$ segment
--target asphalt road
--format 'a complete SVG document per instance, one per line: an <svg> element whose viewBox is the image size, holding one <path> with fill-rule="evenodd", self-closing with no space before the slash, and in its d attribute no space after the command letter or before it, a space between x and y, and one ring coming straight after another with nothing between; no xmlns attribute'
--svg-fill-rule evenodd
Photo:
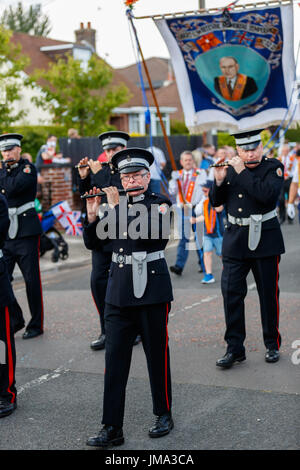
<svg viewBox="0 0 300 470"><path fill-rule="evenodd" d="M262 340L258 298L253 278L249 276L246 303L246 317L247 337L246 342L247 360L228 370L220 370L214 363L225 352L223 310L220 289L221 261L214 257L216 284L204 286L200 283L202 276L198 271L195 252L191 251L186 269L181 277L172 274L175 298L170 314L169 328L175 429L167 436L158 440L148 438L147 431L153 422L152 405L145 358L141 344L135 347L127 390L124 427L125 443L121 450L173 451L178 450L294 450L300 447L299 413L300 409L300 357L294 341L300 341L300 225L283 225L287 253L282 258L280 266L280 331L282 335L281 360L275 364L267 364L264 360L265 349ZM0 421L0 450L94 450L85 445L87 437L95 434L100 428L104 370L104 351L93 352L88 345L99 335L99 322L89 289L90 265L65 270L43 273L45 313L45 332L43 336L24 342L21 331L16 334L17 366L18 408L14 414ZM15 282L16 295L24 310L25 319L30 319L23 282ZM177 248L171 244L166 251L169 265L174 263Z"/></svg>

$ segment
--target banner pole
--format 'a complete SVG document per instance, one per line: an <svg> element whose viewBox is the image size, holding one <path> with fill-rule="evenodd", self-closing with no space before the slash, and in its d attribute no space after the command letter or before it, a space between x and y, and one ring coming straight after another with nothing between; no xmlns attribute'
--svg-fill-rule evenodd
<svg viewBox="0 0 300 470"><path fill-rule="evenodd" d="M148 69L144 57L135 27L134 26L131 13L129 11L128 15L132 28L134 32L138 47L141 57L147 78L148 82L154 102L161 127L168 152L170 158L172 169L177 172L177 167L171 146L168 138L163 120L161 114L157 100L152 83ZM178 189L184 205L186 202L183 193L180 181L177 179Z"/></svg>

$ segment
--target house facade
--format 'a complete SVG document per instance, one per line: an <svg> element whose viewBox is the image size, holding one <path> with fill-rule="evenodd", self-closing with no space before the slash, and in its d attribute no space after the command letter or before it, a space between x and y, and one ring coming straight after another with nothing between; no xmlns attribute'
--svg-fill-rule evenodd
<svg viewBox="0 0 300 470"><path fill-rule="evenodd" d="M23 78L30 75L37 69L46 69L50 67L52 63L70 54L82 62L82 68L86 67L91 55L96 52L96 32L89 22L86 27L82 22L79 29L75 31L75 42L66 42L44 37L30 35L22 33L14 33L11 39L14 43L21 45L23 54L29 57L30 63L24 71ZM117 86L123 84L129 89L129 101L114 109L109 123L115 126L119 130L125 131L132 135L143 135L151 133L153 136L162 135L162 131L154 102L149 89L146 91L148 106L145 105L142 89L126 70L118 69L112 69L113 73L112 85ZM13 124L17 125L51 125L53 117L50 112L44 110L33 103L31 98L40 96L43 92L39 84L33 89L23 87L21 100L15 102L15 112L26 110L26 116ZM156 89L158 103L167 134L170 134L170 121L178 112L178 100L168 100L169 89L161 82L160 87ZM137 68L135 63L130 69ZM170 86L174 86L174 82L170 82Z"/></svg>

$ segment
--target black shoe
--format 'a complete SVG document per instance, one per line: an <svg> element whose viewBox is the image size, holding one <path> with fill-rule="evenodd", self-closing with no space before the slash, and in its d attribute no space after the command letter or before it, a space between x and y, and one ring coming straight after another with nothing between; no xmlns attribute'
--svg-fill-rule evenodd
<svg viewBox="0 0 300 470"><path fill-rule="evenodd" d="M139 335L137 335L134 341L133 345L138 345L141 341L141 336Z"/></svg>
<svg viewBox="0 0 300 470"><path fill-rule="evenodd" d="M36 337L43 334L43 331L31 329L25 331L22 337L24 339L28 339Z"/></svg>
<svg viewBox="0 0 300 470"><path fill-rule="evenodd" d="M123 429L115 426L110 426L106 425L100 430L99 435L88 438L86 445L90 446L104 447L117 446L124 444Z"/></svg>
<svg viewBox="0 0 300 470"><path fill-rule="evenodd" d="M176 265L170 267L170 271L178 275L181 275L183 270L183 269Z"/></svg>
<svg viewBox="0 0 300 470"><path fill-rule="evenodd" d="M171 413L166 413L162 415L157 417L156 421L154 426L150 428L148 433L151 438L158 438L168 434L173 429L174 425L173 419L172 418Z"/></svg>
<svg viewBox="0 0 300 470"><path fill-rule="evenodd" d="M25 322L21 323L19 323L14 326L14 333L18 333L17 332L25 327Z"/></svg>
<svg viewBox="0 0 300 470"><path fill-rule="evenodd" d="M90 346L92 350L101 350L105 348L105 341L106 337L105 334L101 334L98 339L92 342Z"/></svg>
<svg viewBox="0 0 300 470"><path fill-rule="evenodd" d="M241 362L247 359L244 353L234 354L236 353L227 352L222 358L217 360L216 365L220 367L226 368L230 368L235 362Z"/></svg>
<svg viewBox="0 0 300 470"><path fill-rule="evenodd" d="M275 349L273 350L267 350L265 356L265 361L269 363L274 363L279 361L280 355L279 351Z"/></svg>
<svg viewBox="0 0 300 470"><path fill-rule="evenodd" d="M8 399L0 397L0 418L6 417L7 416L13 413L13 412L17 407L17 402L11 403Z"/></svg>

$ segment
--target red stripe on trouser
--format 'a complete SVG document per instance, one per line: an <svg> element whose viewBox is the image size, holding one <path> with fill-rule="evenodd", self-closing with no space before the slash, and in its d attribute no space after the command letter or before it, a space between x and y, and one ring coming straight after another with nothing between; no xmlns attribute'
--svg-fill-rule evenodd
<svg viewBox="0 0 300 470"><path fill-rule="evenodd" d="M276 295L277 313L277 322L276 327L278 335L277 336L277 341L278 351L280 347L279 339L280 337L279 328L279 306L278 289L279 271L279 257L277 257L277 263L276 282Z"/></svg>
<svg viewBox="0 0 300 470"><path fill-rule="evenodd" d="M91 292L94 303L97 311L99 315L100 317L101 315L101 314L97 306L97 304L94 297L92 292Z"/></svg>
<svg viewBox="0 0 300 470"><path fill-rule="evenodd" d="M169 308L167 303L166 310L166 338L165 357L165 389L168 412L170 409L168 395L168 352L168 326L167 328L168 322L168 318Z"/></svg>
<svg viewBox="0 0 300 470"><path fill-rule="evenodd" d="M40 236L38 239L38 264L39 278L40 286L41 304L41 331L43 331L44 316L44 312L43 299L42 286L40 270Z"/></svg>
<svg viewBox="0 0 300 470"><path fill-rule="evenodd" d="M13 383L14 379L13 361L12 352L11 340L10 331L10 317L8 308L6 305L5 309L5 313L6 335L7 343L8 359L8 369L9 381L7 390L12 396L13 397L11 403L15 403L15 393L13 393L10 389Z"/></svg>

